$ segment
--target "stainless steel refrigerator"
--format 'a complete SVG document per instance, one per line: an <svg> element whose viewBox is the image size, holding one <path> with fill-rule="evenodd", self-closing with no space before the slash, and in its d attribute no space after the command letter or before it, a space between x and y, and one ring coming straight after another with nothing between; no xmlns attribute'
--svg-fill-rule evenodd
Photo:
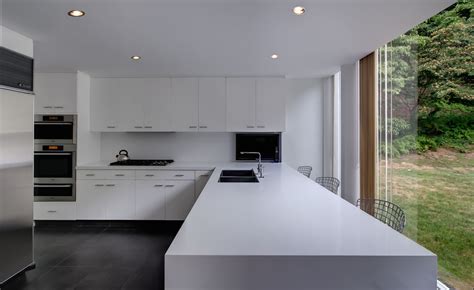
<svg viewBox="0 0 474 290"><path fill-rule="evenodd" d="M33 117L34 95L12 91L0 87L0 286L10 278L34 265L33 258L33 139Z"/></svg>

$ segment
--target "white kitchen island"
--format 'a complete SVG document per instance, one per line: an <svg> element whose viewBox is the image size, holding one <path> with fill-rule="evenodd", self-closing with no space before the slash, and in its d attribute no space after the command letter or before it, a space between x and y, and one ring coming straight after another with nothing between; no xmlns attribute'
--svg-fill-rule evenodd
<svg viewBox="0 0 474 290"><path fill-rule="evenodd" d="M315 183L284 164L265 164L265 177L258 183L217 183L222 169L249 169L253 164L230 163L225 165L217 166L208 183L184 223L165 256L165 289L170 290L198 289L231 290L244 289L252 290L281 289L295 290L306 289L420 289L436 290L437 259L434 254Z"/></svg>

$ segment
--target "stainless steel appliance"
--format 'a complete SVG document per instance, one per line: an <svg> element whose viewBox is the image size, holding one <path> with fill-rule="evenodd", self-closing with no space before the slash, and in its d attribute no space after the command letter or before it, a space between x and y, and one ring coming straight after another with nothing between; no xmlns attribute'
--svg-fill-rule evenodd
<svg viewBox="0 0 474 290"><path fill-rule="evenodd" d="M174 162L174 160L142 160L136 159L138 160L127 159L129 160L119 161L113 162L108 165L113 166L166 166Z"/></svg>
<svg viewBox="0 0 474 290"><path fill-rule="evenodd" d="M0 89L6 89L21 92L31 93L33 90L33 76L34 60L29 57L14 51L8 49L4 47L0 47Z"/></svg>
<svg viewBox="0 0 474 290"><path fill-rule="evenodd" d="M36 115L34 129L35 144L34 151L34 201L76 201L76 176L75 172L76 162L76 115Z"/></svg>
<svg viewBox="0 0 474 290"><path fill-rule="evenodd" d="M35 128L34 133L35 143L44 144L54 143L67 144L76 144L76 115L35 115Z"/></svg>
<svg viewBox="0 0 474 290"><path fill-rule="evenodd" d="M0 288L10 278L34 266L33 257L33 150L33 118L34 96L30 94L16 92L0 88Z"/></svg>
<svg viewBox="0 0 474 290"><path fill-rule="evenodd" d="M35 144L34 161L34 196L35 201L76 201L76 196L75 192L76 178L75 170L76 162L76 145L42 144Z"/></svg>

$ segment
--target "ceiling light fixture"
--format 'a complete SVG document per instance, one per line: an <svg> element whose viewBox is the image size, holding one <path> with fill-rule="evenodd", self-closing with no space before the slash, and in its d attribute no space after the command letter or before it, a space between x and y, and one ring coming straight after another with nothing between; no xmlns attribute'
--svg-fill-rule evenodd
<svg viewBox="0 0 474 290"><path fill-rule="evenodd" d="M81 10L72 10L68 12L68 15L72 17L81 17L85 15L85 12Z"/></svg>
<svg viewBox="0 0 474 290"><path fill-rule="evenodd" d="M132 60L137 61L141 59L141 56L135 55L131 57Z"/></svg>
<svg viewBox="0 0 474 290"><path fill-rule="evenodd" d="M298 16L300 16L304 14L305 12L305 8L301 6L297 6L293 8L293 13Z"/></svg>
<svg viewBox="0 0 474 290"><path fill-rule="evenodd" d="M271 57L273 59L278 59L279 55L277 54L272 54Z"/></svg>

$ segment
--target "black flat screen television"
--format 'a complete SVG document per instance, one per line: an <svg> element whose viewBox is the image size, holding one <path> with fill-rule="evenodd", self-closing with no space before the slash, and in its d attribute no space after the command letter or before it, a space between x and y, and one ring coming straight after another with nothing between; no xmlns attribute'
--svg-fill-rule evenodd
<svg viewBox="0 0 474 290"><path fill-rule="evenodd" d="M241 152L260 152L262 156L262 161L269 162L281 162L281 133L237 133L236 136L236 161L255 161L258 157L257 155L241 154Z"/></svg>

